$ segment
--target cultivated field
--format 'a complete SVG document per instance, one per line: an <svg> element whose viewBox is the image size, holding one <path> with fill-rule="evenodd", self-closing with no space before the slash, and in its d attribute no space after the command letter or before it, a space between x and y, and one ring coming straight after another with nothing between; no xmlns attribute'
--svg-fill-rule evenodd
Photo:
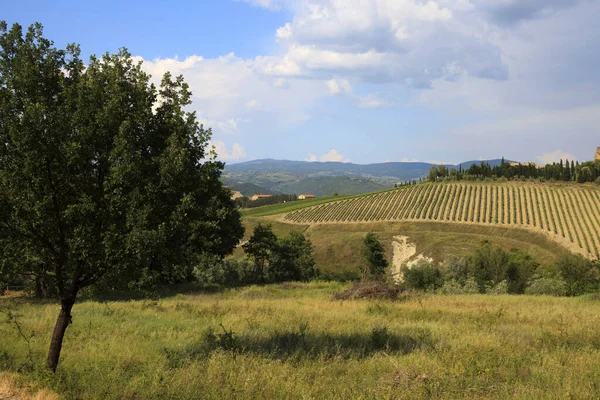
<svg viewBox="0 0 600 400"><path fill-rule="evenodd" d="M317 205L289 212L284 221L303 224L390 221L431 221L488 225L524 228L546 234L571 250L594 258L600 256L600 190L592 186L527 183L480 183L463 182L459 183L425 184Z"/></svg>
<svg viewBox="0 0 600 400"><path fill-rule="evenodd" d="M66 335L61 364L56 375L47 374L42 368L57 310L57 304L38 303L27 299L0 300L0 307L13 309L26 335L34 333L31 343L33 361L38 369L28 369L26 344L11 325L0 322L0 368L14 370L22 366L22 371L11 385L33 384L34 392L46 387L64 398L86 398L109 399L285 398L504 399L522 398L575 399L596 398L600 390L600 303L595 297L565 298L478 295L472 296L450 296L411 294L399 302L379 301L331 301L331 296L346 287L340 284L315 282L308 284L286 284L262 287L251 287L214 294L189 294L149 301L82 302L74 307L73 322Z"/></svg>

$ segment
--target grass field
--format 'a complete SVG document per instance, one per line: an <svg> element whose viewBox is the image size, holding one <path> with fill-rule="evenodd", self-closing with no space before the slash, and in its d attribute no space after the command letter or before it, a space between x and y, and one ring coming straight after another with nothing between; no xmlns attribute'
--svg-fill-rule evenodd
<svg viewBox="0 0 600 400"><path fill-rule="evenodd" d="M520 182L486 183L461 182L457 183L429 184L414 186L321 204L295 210L286 210L285 220L295 223L306 224L345 223L388 221L432 221L492 226L519 227L544 234L575 252L594 258L600 257L600 189L591 185L525 183Z"/></svg>
<svg viewBox="0 0 600 400"><path fill-rule="evenodd" d="M50 389L65 398L135 399L260 398L344 398L453 399L459 398L528 399L597 398L600 388L600 302L595 298L559 298L516 296L449 296L410 294L402 301L330 301L332 294L344 288L341 284L316 282L308 284L287 284L231 290L222 293L181 295L156 301L84 302L74 307L74 323L67 331L61 364L55 377L35 369L21 373L13 385L27 384ZM31 344L34 365L42 366L58 308L55 304L39 304L26 299L0 299L0 307L9 307L15 311L25 332L35 332ZM0 323L0 366L12 370L26 359L26 345L8 324ZM224 335L222 326L233 335Z"/></svg>

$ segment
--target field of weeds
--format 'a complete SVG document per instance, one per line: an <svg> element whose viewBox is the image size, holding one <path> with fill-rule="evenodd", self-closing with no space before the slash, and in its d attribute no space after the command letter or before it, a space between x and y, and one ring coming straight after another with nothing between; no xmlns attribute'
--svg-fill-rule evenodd
<svg viewBox="0 0 600 400"><path fill-rule="evenodd" d="M517 296L447 296L405 293L396 300L331 300L348 285L315 282L307 284L288 284L228 290L221 293L182 295L154 300L107 302L88 301L75 305L73 324L68 328L58 372L53 377L43 370L45 355L58 309L56 304L35 302L26 298L0 299L0 308L12 311L30 346L11 323L0 322L0 367L11 374L13 387L21 385L54 391L62 398L141 398L145 399L250 398L546 398L597 398L600 391L600 303L596 297L564 298Z"/></svg>

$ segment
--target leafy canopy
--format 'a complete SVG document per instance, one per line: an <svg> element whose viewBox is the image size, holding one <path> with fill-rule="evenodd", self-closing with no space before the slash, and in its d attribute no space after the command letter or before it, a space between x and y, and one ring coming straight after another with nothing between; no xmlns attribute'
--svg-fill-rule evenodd
<svg viewBox="0 0 600 400"><path fill-rule="evenodd" d="M198 124L195 114L185 110L192 100L189 88L182 78L165 74L159 89L150 83L150 78L125 50L99 57L92 56L86 66L81 59L78 46L70 45L64 50L56 49L51 42L43 37L41 24L32 25L25 34L17 23L9 30L5 22L0 22L0 247L3 270L40 277L53 287L61 298L74 298L80 289L104 277L104 284L170 282L184 279L190 275L194 264L203 253L223 255L231 252L243 234L239 214L219 178L224 165L214 160L214 155L207 148L212 131Z"/></svg>

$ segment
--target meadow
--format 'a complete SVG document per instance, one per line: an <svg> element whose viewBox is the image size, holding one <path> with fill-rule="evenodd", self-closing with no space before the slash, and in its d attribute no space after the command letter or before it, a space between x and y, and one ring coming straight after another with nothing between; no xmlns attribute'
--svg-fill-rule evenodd
<svg viewBox="0 0 600 400"><path fill-rule="evenodd" d="M264 398L364 398L432 399L481 398L498 399L521 398L597 398L600 392L600 302L596 296L561 298L501 295L445 296L421 293L406 293L396 302L379 300L331 301L332 295L346 288L344 284L315 282L306 284L295 283L227 290L216 293L187 293L152 300L84 301L74 307L74 321L67 333L61 363L55 376L49 374L42 366L57 309L57 304L36 302L27 298L1 299L0 307L13 309L24 332L32 332L30 363L26 343L9 323L0 323L0 366L9 371L22 370L12 383L16 387L26 385L35 390L46 388L65 398L131 399Z"/></svg>

